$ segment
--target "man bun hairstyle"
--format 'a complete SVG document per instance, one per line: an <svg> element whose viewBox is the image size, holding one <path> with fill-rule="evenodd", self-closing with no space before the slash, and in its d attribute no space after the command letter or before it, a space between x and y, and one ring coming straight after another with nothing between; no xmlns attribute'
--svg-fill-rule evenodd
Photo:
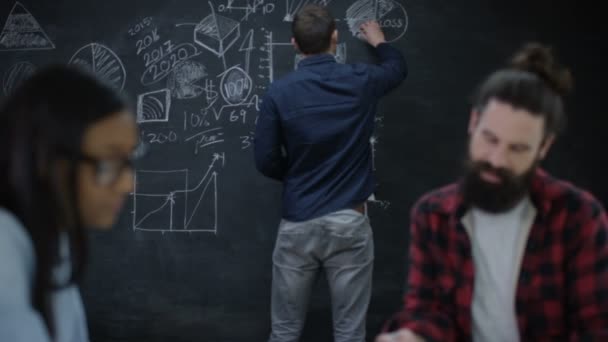
<svg viewBox="0 0 608 342"><path fill-rule="evenodd" d="M558 63L551 48L536 42L526 44L515 53L508 62L507 67L494 72L485 79L474 94L472 102L473 108L482 114L488 102L493 99L506 103L518 109L526 110L535 116L544 117L545 136L556 135L562 132L565 127L564 97L572 91L573 85L573 78L569 70Z"/></svg>
<svg viewBox="0 0 608 342"><path fill-rule="evenodd" d="M551 48L537 43L528 43L521 48L512 58L510 62L510 67L516 70L526 71L536 75L541 79L552 89L558 94L563 97L567 95L572 91L573 85L573 80L570 70L559 65L554 56Z"/></svg>

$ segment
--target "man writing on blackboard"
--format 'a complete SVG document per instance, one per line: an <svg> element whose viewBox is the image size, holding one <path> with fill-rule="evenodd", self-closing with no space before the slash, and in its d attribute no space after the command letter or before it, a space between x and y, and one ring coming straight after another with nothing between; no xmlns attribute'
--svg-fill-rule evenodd
<svg viewBox="0 0 608 342"><path fill-rule="evenodd" d="M563 124L564 104L562 97L571 87L570 73L555 61L550 49L538 44L528 44L514 56L508 68L493 73L480 87L474 99L469 126L469 147L466 172L461 181L426 194L416 204L411 212L410 261L408 280L403 309L387 326L387 330L398 330L378 337L376 342L443 341L608 341L608 220L602 205L589 193L569 183L552 177L538 166L547 153Z"/></svg>
<svg viewBox="0 0 608 342"><path fill-rule="evenodd" d="M303 328L310 293L318 272L323 269L327 277L331 294L335 341L364 341L366 312L370 298L373 261L373 239L364 204L374 189L370 140L374 124L375 109L380 98L403 81L407 72L405 60L399 51L385 42L384 35L375 21L363 23L360 29L361 37L373 47L379 59L379 64L338 64L334 56L338 38L334 19L326 8L308 4L294 16L292 27L293 34L292 43L297 51L305 56L294 72L271 84L263 99L255 132L255 159L258 170L266 176L283 182L282 218L273 255L273 274L271 300L272 331L270 341L297 341Z"/></svg>

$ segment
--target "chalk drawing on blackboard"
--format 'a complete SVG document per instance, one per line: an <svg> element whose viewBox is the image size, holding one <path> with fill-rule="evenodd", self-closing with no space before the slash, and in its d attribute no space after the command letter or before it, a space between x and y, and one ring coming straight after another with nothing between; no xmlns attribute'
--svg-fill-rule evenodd
<svg viewBox="0 0 608 342"><path fill-rule="evenodd" d="M218 12L232 12L233 10L237 10L246 11L253 10L253 9L255 5L257 8L258 2L262 2L265 0L254 0L254 5L253 7L250 2L252 0L226 0L226 4L220 4L218 7Z"/></svg>
<svg viewBox="0 0 608 342"><path fill-rule="evenodd" d="M34 17L20 2L16 2L13 7L0 34L0 51L21 50L44 50L53 49L56 47Z"/></svg>
<svg viewBox="0 0 608 342"><path fill-rule="evenodd" d="M376 158L377 146L379 142L379 138L373 134L370 138L370 144L372 159L372 167L375 172L376 169ZM372 194L367 200L367 202L374 204L385 210L390 206L390 202L386 200L382 200L377 198L375 194ZM367 207L366 210L367 213Z"/></svg>
<svg viewBox="0 0 608 342"><path fill-rule="evenodd" d="M26 61L22 61L15 64L5 73L2 84L5 95L10 95L14 89L20 85L21 83L32 75L37 68L31 63Z"/></svg>
<svg viewBox="0 0 608 342"><path fill-rule="evenodd" d="M205 17L194 29L194 41L196 43L219 57L223 57L226 52L240 37L240 25L237 21L224 16L218 15L213 11L213 6L211 4L212 13Z"/></svg>
<svg viewBox="0 0 608 342"><path fill-rule="evenodd" d="M286 14L283 20L285 21L292 22L295 15L300 9L306 5L311 4L315 4L323 6L327 6L332 0L286 0Z"/></svg>
<svg viewBox="0 0 608 342"><path fill-rule="evenodd" d="M171 104L171 93L169 89L160 89L162 90L153 91L142 94L138 96L137 109L137 123L158 122L166 122L169 120L169 116Z"/></svg>
<svg viewBox="0 0 608 342"><path fill-rule="evenodd" d="M372 159L372 164L373 170L376 170L375 162L376 160L376 146L378 143L378 138L379 137L373 136L371 137L370 138L370 144Z"/></svg>
<svg viewBox="0 0 608 342"><path fill-rule="evenodd" d="M251 51L255 49L254 46L254 31L252 28L247 34L243 40L239 48L239 52L245 52L245 69L244 69L247 74L249 74L250 68Z"/></svg>
<svg viewBox="0 0 608 342"><path fill-rule="evenodd" d="M238 136L241 142L241 150L244 150L252 146L253 146L254 138L255 133L253 131L249 131L247 135Z"/></svg>
<svg viewBox="0 0 608 342"><path fill-rule="evenodd" d="M396 1L392 0L358 0L349 7L346 12L346 18L349 29L354 37L361 37L360 26L365 22L371 20L376 20L382 28L387 41L392 42L402 37L405 33L408 26L408 18L407 13L404 7Z"/></svg>
<svg viewBox="0 0 608 342"><path fill-rule="evenodd" d="M138 231L163 232L187 232L191 233L204 232L218 234L218 169L224 165L225 159L225 153L215 153L209 166L201 179L196 186L189 188L190 171L186 169L161 171L157 170L136 170L134 177L133 208L133 230Z"/></svg>
<svg viewBox="0 0 608 342"><path fill-rule="evenodd" d="M252 90L252 82L251 78L244 70L237 66L233 66L218 76L221 77L220 86L220 91L223 98L228 104L235 105L245 102Z"/></svg>
<svg viewBox="0 0 608 342"><path fill-rule="evenodd" d="M203 109L207 109L213 106L218 99L219 97L219 93L216 89L216 86L212 79L207 78L205 81L205 86L204 88L205 98L207 105L208 106Z"/></svg>
<svg viewBox="0 0 608 342"><path fill-rule="evenodd" d="M243 11L245 12L244 16L239 21L247 21L250 15L259 12L264 15L274 12L275 4L271 2L265 4L265 0L227 0L226 4L220 4L218 7L218 12L222 12Z"/></svg>
<svg viewBox="0 0 608 342"><path fill-rule="evenodd" d="M197 155L202 149L216 144L220 144L225 141L224 137L223 126L214 128L199 132L185 139L185 142L193 141L194 145L194 154ZM206 110L204 116L206 117L210 111ZM221 114L215 114L218 119ZM215 113L215 109L211 108L213 111Z"/></svg>
<svg viewBox="0 0 608 342"><path fill-rule="evenodd" d="M260 58L260 63L258 66L260 72L264 72L266 73L257 75L261 78L267 77L269 85L274 81L273 58L273 35L272 31L267 31L264 36L266 40L263 47L259 48L266 53L266 57Z"/></svg>
<svg viewBox="0 0 608 342"><path fill-rule="evenodd" d="M207 74L205 67L199 63L191 60L187 60L179 63L175 66L167 79L167 88L171 91L171 95L175 98L180 99L190 99L198 97L204 92L204 88L200 85L196 83L205 78Z"/></svg>
<svg viewBox="0 0 608 342"><path fill-rule="evenodd" d="M267 56L260 59L260 64L259 66L260 70L265 70L266 74L264 75L258 75L262 78L266 77L271 84L274 80L274 70L275 68L273 55L275 47L281 47L279 46L288 47L293 49L293 46L291 42L277 42L273 41L273 31L266 31L264 36L266 41L261 49Z"/></svg>
<svg viewBox="0 0 608 342"><path fill-rule="evenodd" d="M237 104L230 104L222 106L219 111L214 110L215 119L218 121L220 120L224 112L231 109L230 120L231 122L235 122L243 120L242 122L245 123L247 115L248 110L255 109L255 113L259 112L259 105L260 101L259 96L255 94L245 101L241 103Z"/></svg>
<svg viewBox="0 0 608 342"><path fill-rule="evenodd" d="M335 57L337 62L342 64L346 63L347 55L347 44L345 43L338 43L336 49L336 53Z"/></svg>
<svg viewBox="0 0 608 342"><path fill-rule="evenodd" d="M192 43L183 43L176 46L172 46L163 56L155 60L148 65L141 78L141 83L146 86L153 84L163 79L168 75L179 65L185 61L197 56L201 53Z"/></svg>
<svg viewBox="0 0 608 342"><path fill-rule="evenodd" d="M390 207L391 203L390 201L377 199L374 193L367 199L367 202L375 205L379 207L384 210L386 210ZM367 210L368 208L366 206L366 213L367 215Z"/></svg>
<svg viewBox="0 0 608 342"><path fill-rule="evenodd" d="M305 58L305 56L299 53L297 53L295 54L294 63L294 70L297 70L299 65L299 62Z"/></svg>
<svg viewBox="0 0 608 342"><path fill-rule="evenodd" d="M90 43L79 49L70 59L69 64L73 64L84 68L94 73L98 78L107 83L119 91L123 90L126 79L126 73L125 68L120 58L108 47L98 43Z"/></svg>
<svg viewBox="0 0 608 342"><path fill-rule="evenodd" d="M346 64L347 47L346 43L339 43L336 48L336 52L335 56L336 62L344 64L345 62ZM299 62L305 57L301 53L296 53L294 61L294 70L297 70Z"/></svg>

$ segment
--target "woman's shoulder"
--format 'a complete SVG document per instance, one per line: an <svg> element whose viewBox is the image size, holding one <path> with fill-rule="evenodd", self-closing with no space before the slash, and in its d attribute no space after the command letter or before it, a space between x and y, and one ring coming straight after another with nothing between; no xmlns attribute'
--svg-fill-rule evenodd
<svg viewBox="0 0 608 342"><path fill-rule="evenodd" d="M19 218L10 211L0 206L0 238L1 236L3 241L5 239L9 239L15 242L19 242L27 244L31 249L32 245L31 240L25 228Z"/></svg>
<svg viewBox="0 0 608 342"><path fill-rule="evenodd" d="M0 341L30 341L45 342L49 341L43 321L36 311L31 307L30 291L32 284L35 261L34 257L33 244L21 221L11 212L0 206Z"/></svg>
<svg viewBox="0 0 608 342"><path fill-rule="evenodd" d="M16 267L24 268L30 276L34 267L34 261L33 244L26 230L20 220L11 212L4 208L0 207L0 269L4 269Z"/></svg>

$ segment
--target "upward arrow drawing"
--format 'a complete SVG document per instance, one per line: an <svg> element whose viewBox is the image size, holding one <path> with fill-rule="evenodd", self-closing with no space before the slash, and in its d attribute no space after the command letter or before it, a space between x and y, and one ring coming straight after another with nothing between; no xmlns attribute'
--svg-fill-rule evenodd
<svg viewBox="0 0 608 342"><path fill-rule="evenodd" d="M254 33L252 28L247 34L244 39L239 48L240 52L244 51L245 53L245 71L248 75L249 73L250 59L251 52L254 48L253 43L253 35Z"/></svg>

